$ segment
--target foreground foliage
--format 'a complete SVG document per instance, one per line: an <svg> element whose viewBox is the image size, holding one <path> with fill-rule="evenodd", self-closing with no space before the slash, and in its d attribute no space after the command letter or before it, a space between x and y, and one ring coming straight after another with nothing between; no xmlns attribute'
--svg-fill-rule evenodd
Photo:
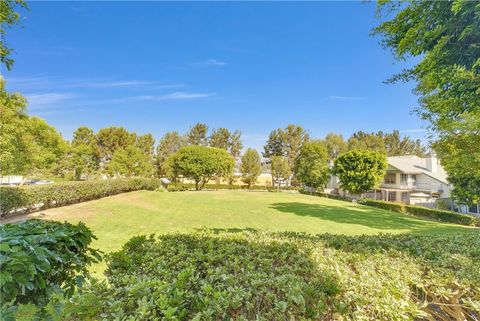
<svg viewBox="0 0 480 321"><path fill-rule="evenodd" d="M36 210L62 206L100 198L125 192L140 190L154 190L161 186L160 181L156 179L136 178L120 179L89 181L59 182L48 185L37 185L14 187L0 187L0 196L2 201L0 203L0 217L4 217L8 215L15 214L17 210L23 213Z"/></svg>
<svg viewBox="0 0 480 321"><path fill-rule="evenodd" d="M93 282L85 293L74 297L64 308L63 320L86 320L93 319L116 320L302 320L414 320L477 320L480 314L480 235L477 231L459 236L436 236L388 235L351 237L327 235L311 236L293 233L269 234L261 232L215 233L206 231L190 234L133 237L119 252L111 254L107 259L108 267L107 271L108 283Z"/></svg>
<svg viewBox="0 0 480 321"><path fill-rule="evenodd" d="M31 303L43 308L54 294L62 294L66 296L71 296L77 286L81 284L88 273L88 268L92 263L96 263L100 258L99 252L89 247L94 237L91 231L83 224L74 225L67 223L63 223L35 220L31 220L18 224L12 224L0 225L0 268L1 318L6 320L12 316L18 304Z"/></svg>

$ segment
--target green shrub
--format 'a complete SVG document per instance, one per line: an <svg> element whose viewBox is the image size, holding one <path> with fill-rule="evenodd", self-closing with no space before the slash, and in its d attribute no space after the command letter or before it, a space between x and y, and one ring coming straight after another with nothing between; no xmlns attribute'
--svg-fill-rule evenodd
<svg viewBox="0 0 480 321"><path fill-rule="evenodd" d="M218 184L206 184L203 189L205 190L266 190L270 188L265 186L259 185L253 185L248 189L247 185L240 185ZM181 191L195 190L195 185L193 184L170 184L167 189L172 192Z"/></svg>
<svg viewBox="0 0 480 321"><path fill-rule="evenodd" d="M389 210L400 213L405 213L405 207L403 204L384 201L365 198L363 199L358 200L358 203L361 204L365 205L379 208Z"/></svg>
<svg viewBox="0 0 480 321"><path fill-rule="evenodd" d="M477 320L480 316L480 234L476 232L446 236L400 235L361 236L353 237L329 235L311 236L295 233L274 234L261 232L217 233L204 231L186 235L180 234L133 238L118 252L111 254L107 259L107 282L92 284L86 293L75 296L67 308L68 316L63 320L108 319L131 320L377 320ZM87 318L83 318L85 311L91 311ZM463 319L458 315L469 316Z"/></svg>
<svg viewBox="0 0 480 321"><path fill-rule="evenodd" d="M410 205L406 205L405 208L407 213L416 216L424 217L439 221L459 224L475 226L475 225L480 226L480 219L473 216L449 211L434 209L418 206Z"/></svg>
<svg viewBox="0 0 480 321"><path fill-rule="evenodd" d="M11 214L15 214L18 211L24 213L42 209L52 208L100 198L125 192L140 190L154 190L161 186L160 181L156 179L134 178L128 179L119 179L88 181L62 182L46 185L37 185L13 187L0 187L0 216L3 217Z"/></svg>
<svg viewBox="0 0 480 321"><path fill-rule="evenodd" d="M313 195L326 198L344 201L348 202L352 202L353 200L351 197L338 195L334 194L319 192L314 192ZM312 195L312 193L302 188L298 190L301 194Z"/></svg>
<svg viewBox="0 0 480 321"><path fill-rule="evenodd" d="M98 252L89 247L94 237L91 231L82 223L75 225L50 221L30 220L19 224L12 224L0 225L0 259L1 311L4 317L12 314L18 304L34 304L40 307L44 307L54 293L61 293L67 296L71 296L76 288L88 274L87 267L101 258Z"/></svg>

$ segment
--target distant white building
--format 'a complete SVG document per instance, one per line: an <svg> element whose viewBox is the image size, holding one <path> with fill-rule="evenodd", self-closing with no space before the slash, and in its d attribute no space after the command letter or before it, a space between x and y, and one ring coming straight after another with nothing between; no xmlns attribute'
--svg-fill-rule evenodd
<svg viewBox="0 0 480 321"><path fill-rule="evenodd" d="M451 193L452 187L447 180L447 175L438 161L435 155L424 158L411 155L405 156L396 156L387 158L388 165L385 177L383 181L378 188L369 192L365 196L375 199L408 204L414 204L425 205L432 204L439 198L449 198ZM330 189L339 187L338 181L336 177L332 177L329 184Z"/></svg>

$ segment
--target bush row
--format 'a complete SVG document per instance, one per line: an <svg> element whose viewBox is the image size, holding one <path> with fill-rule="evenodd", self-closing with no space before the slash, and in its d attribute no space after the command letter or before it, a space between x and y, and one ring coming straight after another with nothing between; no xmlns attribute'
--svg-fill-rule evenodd
<svg viewBox="0 0 480 321"><path fill-rule="evenodd" d="M438 221L472 226L480 226L480 219L470 215L458 213L450 211L434 209L429 208L420 206L410 205L405 205L400 203L396 203L377 200L369 199L362 199L357 202L364 205L376 207L393 211L431 219Z"/></svg>
<svg viewBox="0 0 480 321"><path fill-rule="evenodd" d="M156 179L136 178L130 178L126 179L118 179L87 181L62 182L46 185L36 185L13 187L0 187L0 218L20 212L24 213L42 209L52 208L100 198L125 192L140 190L154 190L161 186L160 181Z"/></svg>
<svg viewBox="0 0 480 321"><path fill-rule="evenodd" d="M314 192L313 195L321 197L327 198L344 201L348 202L352 202L353 200L351 197L338 195L334 194L325 193L321 192ZM312 195L312 193L304 189L299 189L299 192L303 194Z"/></svg>
<svg viewBox="0 0 480 321"><path fill-rule="evenodd" d="M479 258L480 234L473 232L457 235L430 236L420 235L341 236L329 235L310 236L294 233L273 234L260 232L218 233L204 231L191 234L171 234L155 237L135 236L120 251L107 256L107 282L95 283L68 303L63 320L94 320L98 319L139 320L341 320L476 320L480 317L480 262Z"/></svg>
<svg viewBox="0 0 480 321"><path fill-rule="evenodd" d="M203 189L206 190L261 190L276 191L277 189L276 187L261 185L252 185L249 189L247 185L240 185L218 184L206 184ZM196 185L192 184L170 184L167 189L168 191L172 192L183 191L194 190ZM298 187L282 187L281 190L298 190Z"/></svg>

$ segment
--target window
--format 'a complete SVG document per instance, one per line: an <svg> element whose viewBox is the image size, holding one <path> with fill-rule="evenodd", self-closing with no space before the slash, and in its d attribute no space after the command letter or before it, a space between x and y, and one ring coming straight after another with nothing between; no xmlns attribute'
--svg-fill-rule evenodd
<svg viewBox="0 0 480 321"><path fill-rule="evenodd" d="M388 194L388 201L394 202L398 200L397 199L396 195L397 193L395 191L391 192L393 191L389 191Z"/></svg>
<svg viewBox="0 0 480 321"><path fill-rule="evenodd" d="M388 173L385 175L384 182L386 184L396 184L396 174L394 173Z"/></svg>
<svg viewBox="0 0 480 321"><path fill-rule="evenodd" d="M412 184L414 186L418 185L417 184L417 175L413 174L412 176L411 174Z"/></svg>
<svg viewBox="0 0 480 321"><path fill-rule="evenodd" d="M401 195L401 202L406 204L408 203L409 193L407 192L402 192Z"/></svg>
<svg viewBox="0 0 480 321"><path fill-rule="evenodd" d="M401 185L407 185L408 181L408 175L406 174L401 174Z"/></svg>

